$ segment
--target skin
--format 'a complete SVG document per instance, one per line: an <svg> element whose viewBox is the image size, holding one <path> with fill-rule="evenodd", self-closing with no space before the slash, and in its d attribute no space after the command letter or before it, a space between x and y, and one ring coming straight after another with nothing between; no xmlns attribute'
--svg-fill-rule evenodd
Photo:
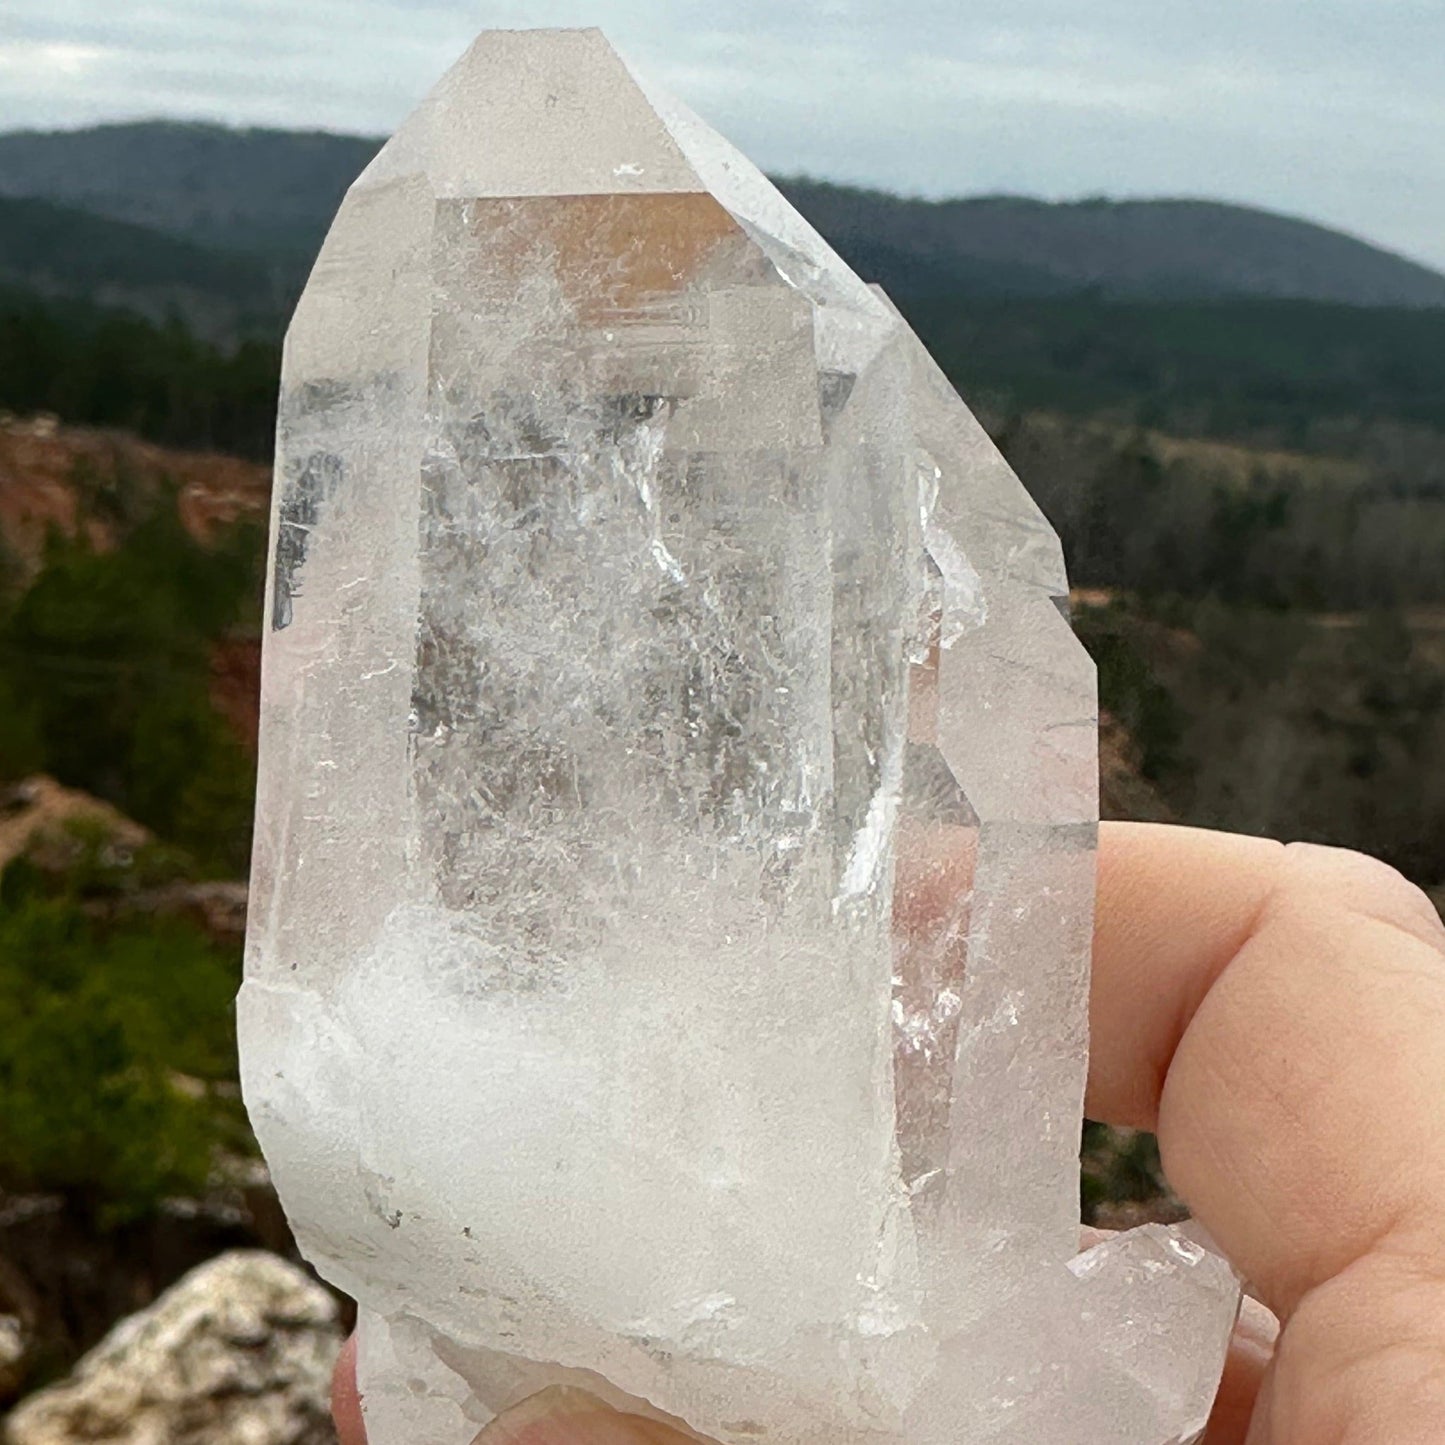
<svg viewBox="0 0 1445 1445"><path fill-rule="evenodd" d="M1087 1114L1096 1120L1157 1131L1169 1180L1250 1283L1205 1445L1438 1445L1445 1440L1445 927L1427 898L1385 864L1343 851L1154 825L1106 824L1101 831ZM551 1389L503 1414L482 1432L483 1445L683 1445L690 1438L639 1417L617 1414L583 1392ZM365 1445L350 1346L337 1367L333 1403L343 1445ZM942 908L965 865L935 859L919 906Z"/></svg>

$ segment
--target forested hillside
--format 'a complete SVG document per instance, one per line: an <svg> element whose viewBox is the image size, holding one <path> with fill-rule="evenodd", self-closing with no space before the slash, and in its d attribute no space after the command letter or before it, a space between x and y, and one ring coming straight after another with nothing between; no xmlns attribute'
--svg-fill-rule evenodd
<svg viewBox="0 0 1445 1445"><path fill-rule="evenodd" d="M905 299L902 308L968 401L993 413L1051 411L1180 434L1232 439L1259 446L1355 457L1380 446L1412 448L1407 436L1445 431L1445 310L1375 310L1302 302L1114 302L1083 298L978 302L951 295ZM269 455L280 348L274 330L224 343L199 335L176 316L160 321L135 312L0 288L0 406L19 412L50 410L74 421L121 427L169 444L218 448L262 459Z"/></svg>
<svg viewBox="0 0 1445 1445"><path fill-rule="evenodd" d="M1349 450L1355 433L1387 422L1434 431L1445 429L1445 310L1371 309L1313 302L1248 300L1120 302L1090 298L979 300L946 295L912 298L902 307L951 379L976 405L1095 414L1187 435L1205 435L1308 450Z"/></svg>
<svg viewBox="0 0 1445 1445"><path fill-rule="evenodd" d="M176 315L205 337L222 342L250 334L274 335L300 292L296 268L250 254L206 247L162 232L39 199L0 197L0 287L49 299L85 300L100 306L131 310L158 323Z"/></svg>
<svg viewBox="0 0 1445 1445"><path fill-rule="evenodd" d="M43 298L31 293L0 290L0 407L21 414L49 411L74 422L126 429L150 440L187 447L225 451L262 460L272 447L280 347L274 336L222 345L199 336L176 316L159 322L132 311Z"/></svg>
<svg viewBox="0 0 1445 1445"><path fill-rule="evenodd" d="M975 297L1001 296L1044 297L1083 292L1119 299L1291 298L1365 306L1445 306L1445 276L1356 239L1295 218L1242 206L1190 199L1111 201L1107 197L1061 204L1008 195L927 201L798 178L781 181L784 192L851 264L901 297L956 291Z"/></svg>
<svg viewBox="0 0 1445 1445"><path fill-rule="evenodd" d="M212 247L289 257L302 266L308 264L346 188L377 151L379 140L322 133L242 129L183 122L157 121L54 132L12 132L0 135L0 195L39 197Z"/></svg>

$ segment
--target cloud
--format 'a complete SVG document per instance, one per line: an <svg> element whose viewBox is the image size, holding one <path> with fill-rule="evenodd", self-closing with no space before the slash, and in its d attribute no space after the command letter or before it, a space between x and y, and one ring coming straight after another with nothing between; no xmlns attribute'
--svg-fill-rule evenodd
<svg viewBox="0 0 1445 1445"><path fill-rule="evenodd" d="M930 194L1012 191L1048 195L1216 195L1316 217L1445 266L1445 91L1438 83L1438 56L1445 52L1445 6L1414 0L1100 0L1012 0L961 6L954 0L824 0L786 7L766 0L316 0L152 0L102 9L91 0L9 0L0 27L0 125L72 125L133 116L172 115L381 133L393 127L481 26L601 23L615 41L766 166Z"/></svg>
<svg viewBox="0 0 1445 1445"><path fill-rule="evenodd" d="M18 75L23 73L42 78L49 77L56 80L67 80L85 75L102 57L104 52L98 47L56 41L18 42L0 48L0 71L8 70Z"/></svg>

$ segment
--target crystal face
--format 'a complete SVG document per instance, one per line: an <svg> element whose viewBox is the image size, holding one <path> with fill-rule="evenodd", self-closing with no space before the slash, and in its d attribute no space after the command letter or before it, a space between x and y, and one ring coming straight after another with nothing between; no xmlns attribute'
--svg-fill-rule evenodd
<svg viewBox="0 0 1445 1445"><path fill-rule="evenodd" d="M1077 1149L1084 1083L1096 800L1093 674L1058 607L1066 586L1056 537L887 298L863 285L739 153L628 68L597 31L485 33L385 148L344 200L288 334L281 405L252 918L239 1012L247 1104L305 1252L361 1305L360 1375L373 1445L466 1442L493 1413L546 1384L571 1383L723 1441L1165 1445L1194 1438L1207 1416L1238 1297L1226 1264L1176 1233L1149 1226L1078 1255Z"/></svg>

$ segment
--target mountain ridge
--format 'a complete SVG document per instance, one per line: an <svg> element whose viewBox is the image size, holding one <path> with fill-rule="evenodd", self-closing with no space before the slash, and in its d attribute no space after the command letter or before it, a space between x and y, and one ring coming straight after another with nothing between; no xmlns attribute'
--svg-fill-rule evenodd
<svg viewBox="0 0 1445 1445"><path fill-rule="evenodd" d="M199 335L214 340L273 331L295 300L299 284L286 265L247 252L216 249L163 231L40 198L0 196L0 289L24 290L46 300L80 301L131 311L158 323L181 314Z"/></svg>
<svg viewBox="0 0 1445 1445"><path fill-rule="evenodd" d="M37 197L222 249L250 251L309 263L345 190L383 141L322 131L295 131L256 127L240 129L200 122L160 120L89 127L69 131L0 131L0 195Z"/></svg>
<svg viewBox="0 0 1445 1445"><path fill-rule="evenodd" d="M859 271L900 298L947 292L961 295L1047 297L1087 292L1115 299L1205 300L1223 296L1311 300L1362 306L1445 308L1445 274L1355 237L1265 209L1184 197L1056 202L997 195L927 200L801 177L782 177L778 184L801 211ZM299 283L347 186L376 152L382 140L330 132L225 127L204 122L146 121L62 131L0 131L0 196L41 199L213 248L261 255L281 266L283 291Z"/></svg>
<svg viewBox="0 0 1445 1445"><path fill-rule="evenodd" d="M1201 300L1224 297L1313 300L1371 306L1445 306L1445 274L1360 238L1266 208L1185 196L1117 200L1099 196L1058 202L1002 193L932 200L785 176L776 184L849 261L864 270L879 269L868 253L882 242L894 251L888 265L895 272L909 264L951 274L953 287L906 285L899 292L919 294L925 289L980 290L982 294L1050 296L1091 290L1117 299Z"/></svg>

